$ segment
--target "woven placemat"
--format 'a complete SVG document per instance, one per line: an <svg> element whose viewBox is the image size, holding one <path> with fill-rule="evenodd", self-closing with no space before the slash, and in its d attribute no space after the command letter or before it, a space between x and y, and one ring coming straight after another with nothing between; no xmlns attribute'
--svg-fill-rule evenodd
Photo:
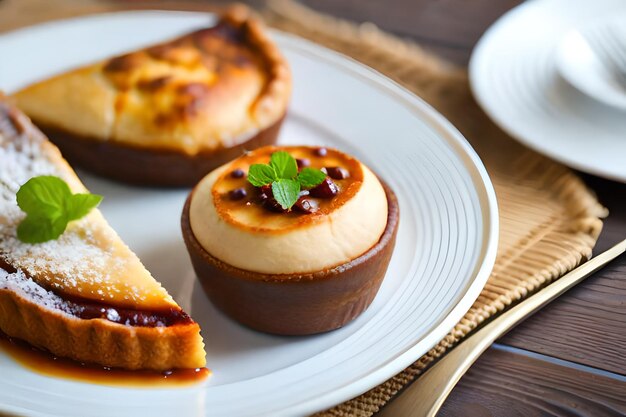
<svg viewBox="0 0 626 417"><path fill-rule="evenodd" d="M264 13L267 23L281 30L293 33L343 53L383 73L426 100L451 121L473 145L485 164L495 186L500 212L500 239L496 264L486 286L467 314L438 345L403 372L359 397L318 414L318 416L371 416L395 394L484 321L556 279L590 257L607 212L572 171L518 144L493 124L475 102L471 94L466 71L449 64L426 52L416 45L385 33L369 23L358 25L322 15L290 0L272 0Z"/></svg>

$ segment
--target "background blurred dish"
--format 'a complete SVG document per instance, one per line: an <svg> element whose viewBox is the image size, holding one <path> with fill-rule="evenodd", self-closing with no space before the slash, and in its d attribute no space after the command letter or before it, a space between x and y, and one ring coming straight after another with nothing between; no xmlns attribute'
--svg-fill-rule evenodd
<svg viewBox="0 0 626 417"><path fill-rule="evenodd" d="M626 2L619 0L600 0L592 2L584 0L537 0L527 2L507 13L487 31L474 50L470 64L470 80L475 97L483 108L497 124L511 135L530 147L577 169L626 183L626 167L623 157L626 152L626 111L601 103L572 86L559 75L556 58L560 44L567 33L597 19L605 19L609 16L626 16Z"/></svg>
<svg viewBox="0 0 626 417"><path fill-rule="evenodd" d="M570 31L563 38L559 45L556 57L558 70L567 81L584 93L599 101L622 110L626 110L626 67L622 70L610 60L619 58L616 56L608 56L620 53L612 49L620 47L623 58L626 64L626 14L595 22L591 25ZM605 39L613 33L616 39L623 37L623 46Z"/></svg>
<svg viewBox="0 0 626 417"><path fill-rule="evenodd" d="M105 196L101 211L150 270L201 325L207 346L208 365L215 373L206 385L182 389L122 389L49 378L27 370L0 351L0 405L19 415L111 416L209 415L213 416L302 415L319 411L363 393L404 369L440 341L468 310L483 287L494 264L497 245L498 221L495 193L482 163L460 133L424 102L381 75L342 56L295 37L273 33L293 69L295 93L279 143L288 144L326 144L356 155L389 183L399 198L401 217L396 247L385 281L372 305L357 320L337 331L309 337L277 337L255 332L236 324L214 309L198 286L180 233L180 215L188 190L158 190L124 186L88 175L81 175L89 189ZM28 28L0 36L0 56L14 57L9 65L0 65L0 88L10 91L54 73L173 36L207 24L213 16L198 13L132 12L66 20Z"/></svg>

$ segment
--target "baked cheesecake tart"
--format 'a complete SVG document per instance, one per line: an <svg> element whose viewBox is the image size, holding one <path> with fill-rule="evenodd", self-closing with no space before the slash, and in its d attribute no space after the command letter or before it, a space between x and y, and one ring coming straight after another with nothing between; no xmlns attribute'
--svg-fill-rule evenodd
<svg viewBox="0 0 626 417"><path fill-rule="evenodd" d="M290 147L267 146L248 153L210 173L193 190L188 198L182 214L183 235L195 269L205 291L214 304L228 315L248 326L261 331L286 335L305 335L336 329L353 320L367 308L375 296L384 277L393 251L399 219L398 203L395 195L370 169L353 157L334 149L302 146Z"/></svg>
<svg viewBox="0 0 626 417"><path fill-rule="evenodd" d="M291 93L291 77L287 63L259 21L250 16L249 10L241 6L231 9L221 17L215 26L190 33L174 40L71 71L37 83L17 92L14 97L18 105L60 149L69 162L117 180L145 185L172 186L193 185L213 169L251 149L275 143Z"/></svg>
<svg viewBox="0 0 626 417"><path fill-rule="evenodd" d="M55 147L30 122L26 116L10 105L0 95L0 331L11 337L20 339L58 356L107 367L164 371L179 368L199 368L205 366L205 353L199 327L177 304L145 268L137 257L121 240L96 208L78 220L72 221L57 239L35 244L25 243L18 237L26 216L17 203L19 191L31 179L42 176L64 181L73 193L85 193L86 189ZM44 208L55 196L45 195L36 208Z"/></svg>

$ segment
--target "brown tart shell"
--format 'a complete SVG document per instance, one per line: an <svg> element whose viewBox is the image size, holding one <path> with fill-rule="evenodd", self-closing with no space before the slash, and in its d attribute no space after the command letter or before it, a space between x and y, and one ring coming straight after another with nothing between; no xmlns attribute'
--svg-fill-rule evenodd
<svg viewBox="0 0 626 417"><path fill-rule="evenodd" d="M151 327L129 326L112 322L105 319L84 320L53 309L46 308L9 290L0 289L0 329L8 336L20 339L60 357L70 358L78 362L91 363L107 367L134 370L141 369L163 371L180 368L197 368L205 366L203 344L198 323L192 322L166 327Z"/></svg>
<svg viewBox="0 0 626 417"><path fill-rule="evenodd" d="M106 141L80 136L34 121L40 129L59 149L72 166L84 168L96 174L122 182L145 186L186 187L194 185L211 171L229 161L241 156L244 152L264 146L276 144L284 116L275 123L260 131L244 142L232 147L223 147L210 151L203 151L194 155L167 149L155 149L133 146L110 140Z"/></svg>
<svg viewBox="0 0 626 417"><path fill-rule="evenodd" d="M379 241L362 255L343 264L313 273L299 274L264 274L237 268L223 262L208 253L196 239L190 226L189 213L193 190L184 207L181 222L183 236L190 255L193 266L206 294L217 307L229 316L252 329L280 335L306 335L320 333L340 328L360 315L370 305L378 291L384 277L393 252L399 221L399 208L397 197L389 187L383 183L388 203L388 218L386 227Z"/></svg>

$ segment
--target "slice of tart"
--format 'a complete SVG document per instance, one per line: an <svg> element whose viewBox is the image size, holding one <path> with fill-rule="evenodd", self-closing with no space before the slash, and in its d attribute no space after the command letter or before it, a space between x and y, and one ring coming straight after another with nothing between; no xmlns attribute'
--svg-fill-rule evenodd
<svg viewBox="0 0 626 417"><path fill-rule="evenodd" d="M177 39L116 57L62 74L27 87L14 95L18 105L59 148L70 163L79 165L96 173L126 182L165 186L193 185L211 170L238 156L244 151L275 142L287 107L291 92L291 77L287 63L259 21L250 16L249 10L241 6L230 9L214 26L187 34Z"/></svg>
<svg viewBox="0 0 626 417"><path fill-rule="evenodd" d="M275 147L269 146L250 152L210 173L192 191L183 210L182 221L183 234L193 265L207 295L218 308L245 325L266 332L289 335L302 335L323 332L341 327L361 314L373 300L385 275L393 251L399 220L398 202L393 191L366 166L355 158L338 150L304 146Z"/></svg>
<svg viewBox="0 0 626 417"><path fill-rule="evenodd" d="M129 369L169 370L179 368L197 368L205 366L205 353L199 327L175 302L166 291L148 272L134 253L124 244L96 208L82 219L69 223L67 229L58 239L38 244L23 243L17 237L17 225L26 217L16 203L16 192L31 178L42 175L56 176L64 180L74 193L85 192L85 188L57 149L32 125L28 119L0 95L0 331L11 337L17 338L44 349L55 355L102 366Z"/></svg>

